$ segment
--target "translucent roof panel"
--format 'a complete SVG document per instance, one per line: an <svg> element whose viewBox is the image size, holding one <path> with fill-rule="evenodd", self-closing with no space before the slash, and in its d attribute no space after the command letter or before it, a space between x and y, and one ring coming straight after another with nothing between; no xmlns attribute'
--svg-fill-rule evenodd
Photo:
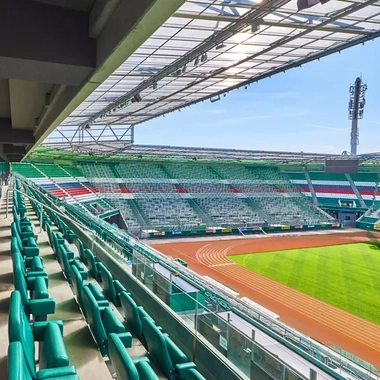
<svg viewBox="0 0 380 380"><path fill-rule="evenodd" d="M270 0L261 3L253 0L187 0L179 10L174 14L65 120L60 127L61 132L68 126L86 127L94 125L135 125L193 103L220 95L228 91L308 62L376 37L380 36L380 2L359 0L331 1L298 11L296 0Z"/></svg>

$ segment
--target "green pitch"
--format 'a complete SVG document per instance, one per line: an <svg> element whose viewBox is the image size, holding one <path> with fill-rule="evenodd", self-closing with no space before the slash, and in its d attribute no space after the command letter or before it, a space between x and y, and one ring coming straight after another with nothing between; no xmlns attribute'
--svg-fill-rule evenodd
<svg viewBox="0 0 380 380"><path fill-rule="evenodd" d="M380 324L380 247L370 243L356 243L343 245L259 253L229 256L230 260L253 271L349 312L369 321Z"/></svg>

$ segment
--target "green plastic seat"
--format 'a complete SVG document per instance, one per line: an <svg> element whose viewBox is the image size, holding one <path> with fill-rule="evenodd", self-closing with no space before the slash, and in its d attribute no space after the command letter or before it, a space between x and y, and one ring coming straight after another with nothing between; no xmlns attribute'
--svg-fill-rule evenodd
<svg viewBox="0 0 380 380"><path fill-rule="evenodd" d="M148 350L152 358L162 370L168 380L184 379L186 379L186 374L189 369L196 367L194 363L188 361L188 359L184 353L177 347L167 334L163 334L161 330L155 325L151 318L144 317L142 320L142 327L144 335L148 345Z"/></svg>
<svg viewBox="0 0 380 380"><path fill-rule="evenodd" d="M29 271L43 271L43 258L38 256L27 257L23 257L19 247L19 245L17 241L17 238L13 237L11 239L11 256L13 261L13 256L17 254L21 256L22 260L25 260L25 266L31 270Z"/></svg>
<svg viewBox="0 0 380 380"><path fill-rule="evenodd" d="M207 380L194 368L192 368L187 371L186 378L185 380Z"/></svg>
<svg viewBox="0 0 380 380"><path fill-rule="evenodd" d="M103 356L108 355L108 349L107 338L110 333L115 333L120 334L122 340L125 347L131 347L132 343L132 335L126 332L124 326L114 313L110 307L100 307L95 298L88 287L84 286L82 289L82 300L87 322L98 346L100 351Z"/></svg>
<svg viewBox="0 0 380 380"><path fill-rule="evenodd" d="M56 305L55 300L49 297L48 290L48 279L44 272L28 272L28 276L26 278L24 272L23 262L20 256L16 254L13 258L13 268L14 286L20 297L21 303L25 309L25 313L29 316L31 313L36 320L45 320L48 314L54 314ZM30 294L29 297L28 290Z"/></svg>
<svg viewBox="0 0 380 380"><path fill-rule="evenodd" d="M81 309L84 316L86 317L84 306L83 308L82 289L84 287L88 287L93 296L100 307L110 306L108 302L105 298L101 291L96 285L96 284L91 282L87 283L83 283L83 278L77 267L71 264L70 269L71 277L73 288L73 292Z"/></svg>
<svg viewBox="0 0 380 380"><path fill-rule="evenodd" d="M61 367L69 366L69 360L63 340L62 334L63 330L63 326L62 321L57 321L35 322L31 328L29 322L23 309L20 293L17 291L12 291L10 299L10 305L8 321L8 333L9 343L17 342L21 343L27 369L32 378L36 379L35 356L35 342L40 342L39 357L39 369Z"/></svg>
<svg viewBox="0 0 380 380"><path fill-rule="evenodd" d="M76 370L74 366L68 366L55 368L43 369L37 372L36 377L32 377L32 375L29 371L27 367L24 354L22 344L18 341L16 341L11 343L8 347L8 369L13 369L8 371L8 380L80 380L76 373Z"/></svg>
<svg viewBox="0 0 380 380"><path fill-rule="evenodd" d="M70 269L71 264L72 265L76 266L81 275L84 280L88 278L88 274L87 270L85 270L78 259L69 259L67 255L71 252L73 256L72 252L67 250L67 246L65 245L60 245L58 248L58 261L60 264L64 274L69 284L72 284Z"/></svg>
<svg viewBox="0 0 380 380"><path fill-rule="evenodd" d="M39 254L39 249L35 240L34 237L29 237L22 239L18 233L16 227L12 221L11 228L11 236L17 239L17 245L20 251L25 257L29 257L38 256Z"/></svg>
<svg viewBox="0 0 380 380"><path fill-rule="evenodd" d="M140 357L133 360L132 359L125 348L122 341L117 334L111 333L108 338L109 346L109 357L113 365L116 375L117 379L122 380L158 380L159 378L154 371L150 365L148 358L144 357Z"/></svg>
<svg viewBox="0 0 380 380"><path fill-rule="evenodd" d="M121 304L128 327L133 333L140 341L148 351L147 343L142 330L142 318L145 317L151 318L145 311L142 307L137 306L135 302L131 296L131 294L125 291L120 294L120 300Z"/></svg>
<svg viewBox="0 0 380 380"><path fill-rule="evenodd" d="M114 305L118 307L121 306L119 295L120 294L120 290L125 290L125 289L118 281L114 281L112 276L110 272L105 266L103 263L97 262L97 266L104 289L104 292L106 296Z"/></svg>
<svg viewBox="0 0 380 380"><path fill-rule="evenodd" d="M75 242L78 249L80 260L85 264L87 264L87 261L85 253L85 249L82 241L81 241L78 237Z"/></svg>
<svg viewBox="0 0 380 380"><path fill-rule="evenodd" d="M101 281L101 279L97 264L95 256L89 249L85 249L85 254L87 262L87 266L91 275L98 281Z"/></svg>

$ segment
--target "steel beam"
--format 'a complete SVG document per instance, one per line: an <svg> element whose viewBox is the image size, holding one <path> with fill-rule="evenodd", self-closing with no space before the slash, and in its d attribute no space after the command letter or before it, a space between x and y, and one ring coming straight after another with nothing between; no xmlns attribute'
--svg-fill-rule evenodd
<svg viewBox="0 0 380 380"><path fill-rule="evenodd" d="M33 135L33 131L29 130L16 129L10 128L0 128L0 143L7 144L23 144L27 145L30 144L34 144L35 140Z"/></svg>
<svg viewBox="0 0 380 380"><path fill-rule="evenodd" d="M8 144L4 144L3 147L3 153L7 155L25 155L26 151L24 146L17 146Z"/></svg>
<svg viewBox="0 0 380 380"><path fill-rule="evenodd" d="M97 40L97 68L84 85L80 87L72 86L66 86L59 99L41 124L39 128L35 133L36 141L36 146L42 142L72 111L82 102L130 56L183 4L185 0L141 0L137 2L132 2L129 0L121 0L119 5L112 14ZM27 153L31 152L34 146Z"/></svg>

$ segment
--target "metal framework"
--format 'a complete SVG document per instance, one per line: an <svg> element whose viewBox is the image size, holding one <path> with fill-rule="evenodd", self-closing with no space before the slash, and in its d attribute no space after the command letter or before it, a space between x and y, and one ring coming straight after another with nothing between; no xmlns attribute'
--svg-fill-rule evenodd
<svg viewBox="0 0 380 380"><path fill-rule="evenodd" d="M132 145L124 152L117 154L106 153L96 154L74 153L68 149L64 152L58 151L54 147L39 147L28 157L31 161L36 160L45 159L50 160L58 156L63 159L69 159L78 161L107 160L113 160L117 161L143 159L149 158L153 159L171 159L179 162L182 160L191 160L195 161L200 160L243 161L259 161L285 163L296 163L323 162L327 159L348 159L355 158L349 155L341 155L314 153L296 152L261 151L245 150L183 147L156 145ZM367 160L372 160L376 157L380 157L380 154L370 154L359 156L360 159Z"/></svg>
<svg viewBox="0 0 380 380"><path fill-rule="evenodd" d="M97 126L122 126L126 129L151 119L207 99L215 102L230 91L336 52L380 36L380 4L378 0L354 0L330 1L298 12L296 0L265 0L261 2L254 0L187 0L179 10L174 14L65 120L60 127L59 133L64 136L76 129L90 131Z"/></svg>
<svg viewBox="0 0 380 380"><path fill-rule="evenodd" d="M48 148L57 149L61 151L66 151L78 153L91 153L119 154L127 150L133 144L134 138L134 126L124 126L99 125L90 127L59 127L45 140L43 145Z"/></svg>

